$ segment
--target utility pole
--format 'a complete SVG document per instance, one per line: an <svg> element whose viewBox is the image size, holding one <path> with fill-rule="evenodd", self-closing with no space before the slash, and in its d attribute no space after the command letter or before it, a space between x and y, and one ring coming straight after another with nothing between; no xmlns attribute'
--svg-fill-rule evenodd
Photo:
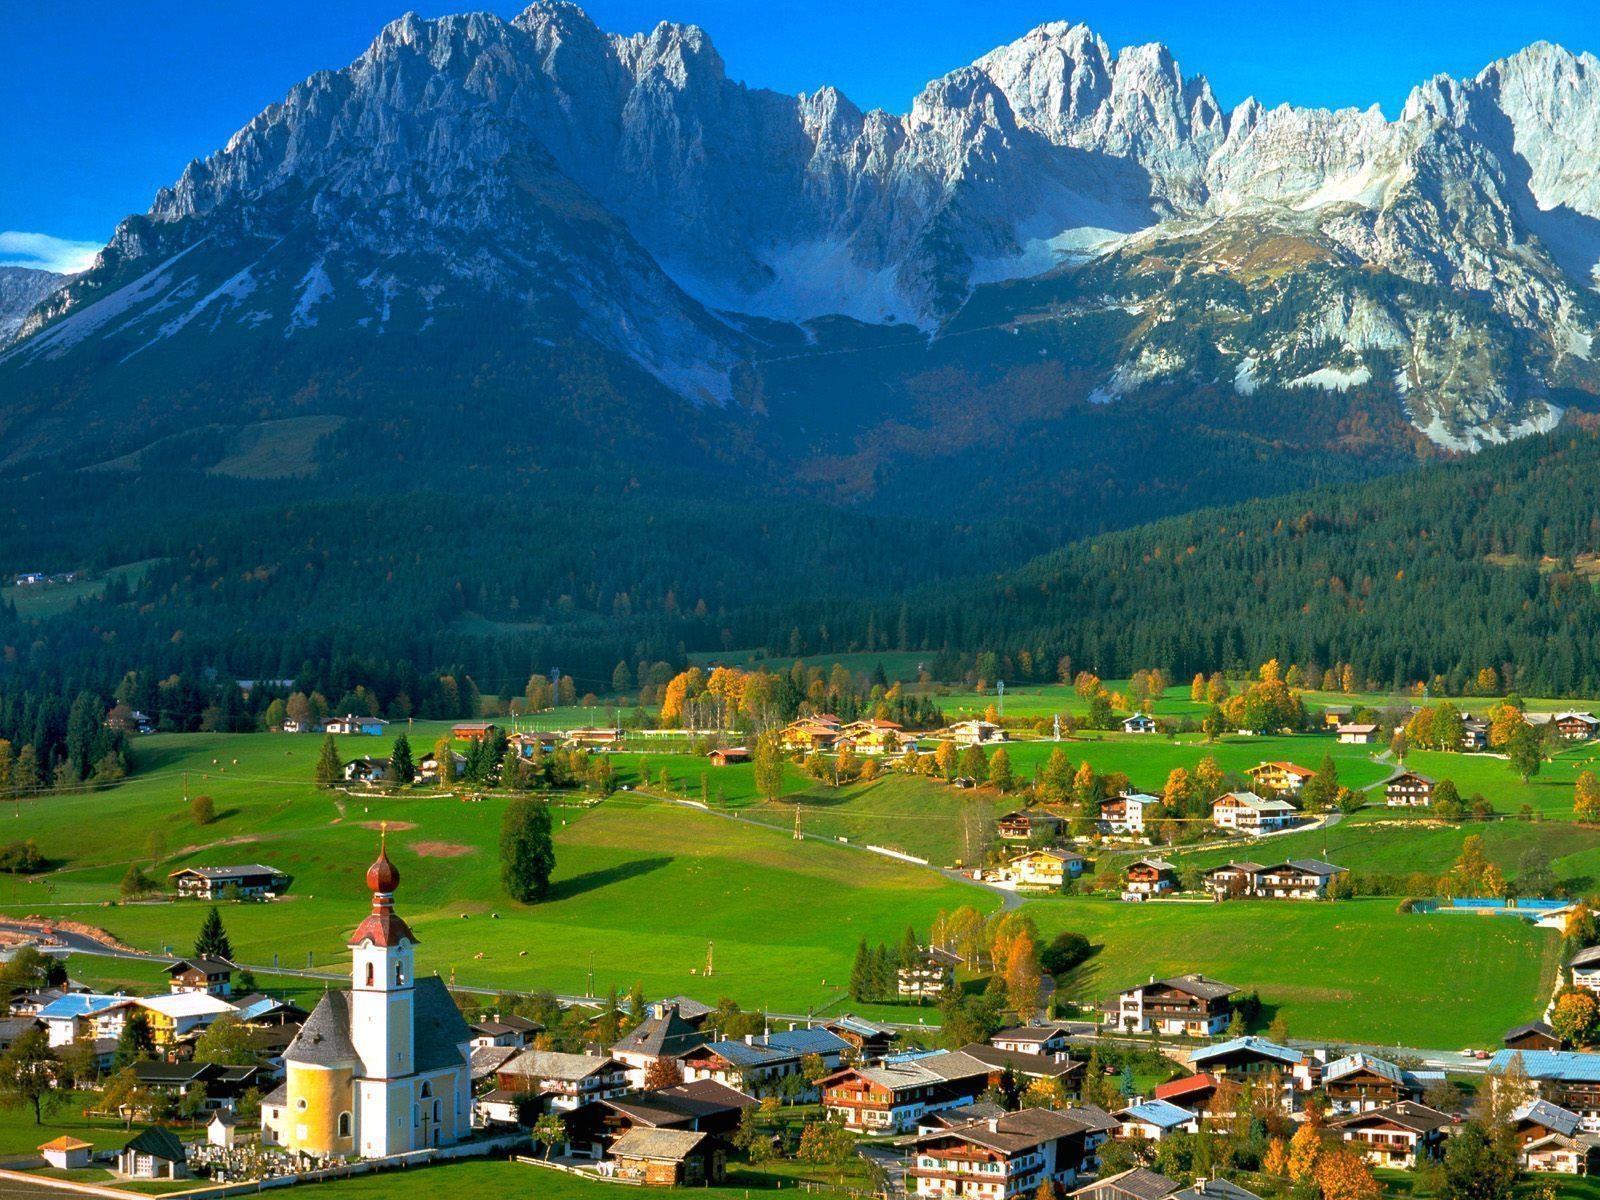
<svg viewBox="0 0 1600 1200"><path fill-rule="evenodd" d="M593 952L592 947L589 951L589 960L586 990L586 996L591 997L594 995L594 983Z"/></svg>
<svg viewBox="0 0 1600 1200"><path fill-rule="evenodd" d="M998 708L998 715L1003 721L1004 713L1004 705L1005 685L1003 681L997 681Z"/></svg>
<svg viewBox="0 0 1600 1200"><path fill-rule="evenodd" d="M183 772L183 800L186 805L189 799L188 792L188 769Z"/></svg>
<svg viewBox="0 0 1600 1200"><path fill-rule="evenodd" d="M1061 741L1061 722L1060 713L1054 715L1053 726L1053 740L1057 742Z"/></svg>
<svg viewBox="0 0 1600 1200"><path fill-rule="evenodd" d="M714 968L713 958L714 942L708 940L704 976L708 978L712 976Z"/></svg>
<svg viewBox="0 0 1600 1200"><path fill-rule="evenodd" d="M796 803L794 811L794 831L793 836L796 841L804 840L801 828L801 817L800 806Z"/></svg>

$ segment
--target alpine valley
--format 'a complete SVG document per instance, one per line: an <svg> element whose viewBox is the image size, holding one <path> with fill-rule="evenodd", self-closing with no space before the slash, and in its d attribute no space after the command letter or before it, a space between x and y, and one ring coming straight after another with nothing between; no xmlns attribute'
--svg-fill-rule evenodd
<svg viewBox="0 0 1600 1200"><path fill-rule="evenodd" d="M405 608L414 630L566 630L600 656L598 624L654 612L661 622L634 632L662 653L727 642L739 606L809 596L894 597L934 579L1010 568L1060 542L1224 502L1370 478L1550 430L1594 407L1600 384L1600 60L1539 43L1470 78L1421 82L1399 112L1222 106L1158 44L1115 51L1083 25L1047 24L926 86L905 115L861 110L835 89L787 96L735 82L700 28L667 24L631 37L603 32L575 5L542 0L517 16L400 17L349 67L311 75L123 222L91 270L67 280L29 271L0 273L0 495L10 526L4 566L157 564L128 576L73 638L33 625L35 653L96 655L166 605L161 644L188 630L187 655L263 674L291 667L333 643L366 604ZM232 615L201 640L197 613L219 603ZM698 602L700 626L670 624ZM353 600L374 579L392 590Z"/></svg>

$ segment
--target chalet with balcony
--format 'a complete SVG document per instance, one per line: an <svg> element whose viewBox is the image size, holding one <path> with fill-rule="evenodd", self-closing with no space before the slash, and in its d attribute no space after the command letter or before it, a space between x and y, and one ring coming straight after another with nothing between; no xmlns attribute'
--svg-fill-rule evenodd
<svg viewBox="0 0 1600 1200"><path fill-rule="evenodd" d="M1120 1139L1156 1142L1177 1133L1198 1133L1199 1117L1189 1110L1162 1099L1152 1099L1111 1114L1120 1124L1119 1135Z"/></svg>
<svg viewBox="0 0 1600 1200"><path fill-rule="evenodd" d="M1444 1071L1411 1071L1391 1062L1361 1052L1325 1064L1321 1074L1322 1087L1334 1112L1353 1113L1391 1106L1404 1101L1420 1102L1426 1089L1445 1080Z"/></svg>
<svg viewBox="0 0 1600 1200"><path fill-rule="evenodd" d="M836 1035L849 1044L851 1051L848 1056L855 1061L871 1062L879 1060L889 1053L900 1035L893 1027L851 1014L846 1015L823 1022L821 1027Z"/></svg>
<svg viewBox="0 0 1600 1200"><path fill-rule="evenodd" d="M857 753L872 756L894 755L906 748L908 741L914 749L915 741L905 737L903 726L895 722L875 719L852 722L841 729L841 741L847 741Z"/></svg>
<svg viewBox="0 0 1600 1200"><path fill-rule="evenodd" d="M1568 741L1581 741L1594 739L1600 731L1600 719L1591 713L1574 711L1555 714L1553 721L1561 738Z"/></svg>
<svg viewBox="0 0 1600 1200"><path fill-rule="evenodd" d="M998 1049L1043 1056L1066 1052L1073 1034L1092 1032L1092 1026L1073 1025L1062 1023L1017 1026L1002 1029L991 1036L990 1043Z"/></svg>
<svg viewBox="0 0 1600 1200"><path fill-rule="evenodd" d="M615 1099L594 1101L579 1107L564 1118L568 1137L576 1153L586 1153L595 1158L603 1158L618 1139L635 1129L678 1129L729 1136L737 1129L743 1110L757 1106L753 1098L714 1082L702 1080L691 1084L680 1084Z"/></svg>
<svg viewBox="0 0 1600 1200"><path fill-rule="evenodd" d="M815 1054L827 1068L838 1068L851 1045L824 1028L792 1028L762 1036L750 1035L742 1041L725 1040L706 1043L676 1056L686 1083L708 1078L760 1099L776 1093L786 1076L801 1074L803 1058Z"/></svg>
<svg viewBox="0 0 1600 1200"><path fill-rule="evenodd" d="M558 1113L570 1112L587 1103L620 1097L628 1090L628 1066L607 1055L570 1054L530 1049L513 1056L500 1066L496 1079L496 1088L478 1101L480 1115L490 1123L517 1124L524 1105Z"/></svg>
<svg viewBox="0 0 1600 1200"><path fill-rule="evenodd" d="M174 994L197 993L226 998L230 996L233 965L227 961L200 957L181 959L167 967L164 973L168 976L169 991Z"/></svg>
<svg viewBox="0 0 1600 1200"><path fill-rule="evenodd" d="M711 1039L701 1034L698 1028L680 1017L675 1005L668 1003L660 1006L633 1029L609 1048L611 1057L627 1065L630 1087L644 1089L649 1069L661 1060L673 1059L706 1044Z"/></svg>
<svg viewBox="0 0 1600 1200"><path fill-rule="evenodd" d="M853 1131L902 1134L914 1130L925 1115L971 1105L1001 1076L1002 1070L959 1051L909 1057L875 1066L850 1066L837 1071L820 1081L822 1102L828 1114Z"/></svg>
<svg viewBox="0 0 1600 1200"><path fill-rule="evenodd" d="M1219 899L1244 898L1255 894L1255 876L1265 869L1264 865L1247 860L1233 862L1208 869L1203 874L1205 889Z"/></svg>
<svg viewBox="0 0 1600 1200"><path fill-rule="evenodd" d="M1301 815L1298 809L1284 800L1264 798L1252 792L1232 792L1219 797L1212 805L1211 813L1213 825L1221 829L1231 829L1247 835L1257 835L1279 831L1295 823Z"/></svg>
<svg viewBox="0 0 1600 1200"><path fill-rule="evenodd" d="M1256 874L1253 894L1264 899L1312 900L1326 899L1331 883L1339 876L1347 873L1347 869L1321 860L1294 859L1267 866Z"/></svg>
<svg viewBox="0 0 1600 1200"><path fill-rule="evenodd" d="M1042 838L1055 838L1060 832L1064 823L1061 817L1042 811L1025 811L1019 810L1003 814L997 821L997 832L1003 840L1026 841Z"/></svg>
<svg viewBox="0 0 1600 1200"><path fill-rule="evenodd" d="M1127 867L1124 875L1123 890L1124 898L1144 899L1178 890L1177 868L1171 863L1163 859L1151 857L1137 860Z"/></svg>
<svg viewBox="0 0 1600 1200"><path fill-rule="evenodd" d="M972 1043L961 1047L960 1052L987 1064L997 1072L1009 1071L1023 1085L1040 1080L1058 1084L1069 1097L1080 1093L1085 1063L1069 1058L1065 1050L1042 1054L1012 1049L1003 1049L992 1044Z"/></svg>
<svg viewBox="0 0 1600 1200"><path fill-rule="evenodd" d="M1311 1091L1317 1084L1319 1064L1302 1052L1251 1034L1195 1050L1190 1056L1190 1066L1195 1071L1208 1073L1220 1080L1227 1079L1236 1082L1266 1079L1276 1075L1280 1078L1284 1093L1285 1108L1293 1108L1292 1097L1294 1093Z"/></svg>
<svg viewBox="0 0 1600 1200"><path fill-rule="evenodd" d="M1392 778L1385 786L1385 802L1387 807L1425 807L1430 805L1436 781L1431 777L1415 771L1406 771Z"/></svg>
<svg viewBox="0 0 1600 1200"><path fill-rule="evenodd" d="M922 958L918 963L897 967L897 994L904 998L940 1000L954 985L956 967L960 961L957 955L942 948L930 946L924 949Z"/></svg>
<svg viewBox="0 0 1600 1200"><path fill-rule="evenodd" d="M1202 1073L1168 1081L1156 1086L1153 1091L1154 1098L1165 1101L1187 1110L1202 1120L1211 1119L1219 1084L1214 1075ZM1233 1115L1230 1113L1216 1114L1223 1118Z"/></svg>
<svg viewBox="0 0 1600 1200"><path fill-rule="evenodd" d="M1395 1169L1411 1169L1439 1156L1446 1131L1454 1123L1450 1115L1417 1102L1403 1101L1394 1105L1362 1111L1330 1122L1330 1129L1374 1166Z"/></svg>
<svg viewBox="0 0 1600 1200"><path fill-rule="evenodd" d="M1007 866L1011 877L1019 886L1059 888L1065 880L1079 878L1087 866L1087 860L1075 851L1055 849L1037 849L1011 859Z"/></svg>
<svg viewBox="0 0 1600 1200"><path fill-rule="evenodd" d="M1257 787L1271 794L1298 795L1305 783L1314 776L1315 772L1286 761L1268 761L1249 769L1246 773Z"/></svg>
<svg viewBox="0 0 1600 1200"><path fill-rule="evenodd" d="M1004 729L995 723L973 719L952 724L937 735L942 740L950 741L960 746L985 745L1008 741L1008 735Z"/></svg>
<svg viewBox="0 0 1600 1200"><path fill-rule="evenodd" d="M255 863L233 866L203 867L186 867L169 873L169 879L181 899L217 900L230 895L252 898L283 891L290 879L285 873L266 865Z"/></svg>
<svg viewBox="0 0 1600 1200"><path fill-rule="evenodd" d="M726 747L710 751L708 755L712 765L716 767L723 767L742 764L752 761L752 751L746 747Z"/></svg>
<svg viewBox="0 0 1600 1200"><path fill-rule="evenodd" d="M837 718L809 717L793 721L780 732L780 743L785 751L804 753L832 750L841 736L841 726Z"/></svg>
<svg viewBox="0 0 1600 1200"><path fill-rule="evenodd" d="M1600 1055L1567 1051L1527 1051L1501 1050L1494 1055L1488 1066L1493 1087L1503 1077L1513 1055L1519 1055L1533 1093L1533 1097L1576 1113L1585 1132L1600 1133Z"/></svg>
<svg viewBox="0 0 1600 1200"><path fill-rule="evenodd" d="M1105 800L1101 805L1098 821L1098 825L1102 832L1115 835L1127 835L1142 836L1145 832L1148 811L1161 802L1159 798L1147 793L1127 793Z"/></svg>
<svg viewBox="0 0 1600 1200"><path fill-rule="evenodd" d="M1577 951L1568 964L1573 986L1582 988L1600 995L1600 946L1593 946Z"/></svg>
<svg viewBox="0 0 1600 1200"><path fill-rule="evenodd" d="M1171 1036L1206 1037L1217 1035L1226 1029L1233 1015L1232 998L1239 990L1235 987L1196 973L1164 979L1152 978L1149 982L1123 991L1104 1008L1104 1024L1129 1033L1157 1032Z"/></svg>
<svg viewBox="0 0 1600 1200"><path fill-rule="evenodd" d="M1117 1123L1101 1109L1088 1107L1060 1110L1028 1109L972 1121L917 1136L908 1170L908 1188L916 1197L980 1200L1014 1200L1035 1195L1045 1183L1069 1187L1097 1169L1098 1150Z"/></svg>
<svg viewBox="0 0 1600 1200"><path fill-rule="evenodd" d="M1138 713L1125 718L1121 723L1122 731L1127 734L1155 734L1158 729L1157 722L1149 714Z"/></svg>
<svg viewBox="0 0 1600 1200"><path fill-rule="evenodd" d="M1542 1100L1532 1100L1518 1107L1509 1117L1520 1163L1528 1171L1577 1175L1592 1175L1600 1168L1600 1137L1584 1130L1579 1114Z"/></svg>

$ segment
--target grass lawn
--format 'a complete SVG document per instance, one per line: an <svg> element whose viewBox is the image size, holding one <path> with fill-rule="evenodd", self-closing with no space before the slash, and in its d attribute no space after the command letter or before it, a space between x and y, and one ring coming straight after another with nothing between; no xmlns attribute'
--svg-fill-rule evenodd
<svg viewBox="0 0 1600 1200"><path fill-rule="evenodd" d="M1281 1008L1294 1036L1439 1048L1497 1044L1506 1029L1537 1016L1549 993L1558 954L1557 935L1508 919L1472 919L1399 914L1394 900L1377 898L1335 903L1239 902L1220 904L1126 903L1097 899L1058 899L1032 902L1026 908L1047 938L1066 928L1080 932L1102 948L1085 965L1059 982L1069 997L1085 1003L1104 999L1149 976L1198 971L1260 994L1268 1020Z"/></svg>
<svg viewBox="0 0 1600 1200"><path fill-rule="evenodd" d="M83 1103L90 1097L66 1096L54 1109L47 1108L42 1125L35 1125L31 1108L0 1107L0 1157L35 1154L37 1147L62 1135L66 1135L92 1143L97 1149L120 1148L133 1136L120 1121L98 1117L86 1119L82 1114Z"/></svg>

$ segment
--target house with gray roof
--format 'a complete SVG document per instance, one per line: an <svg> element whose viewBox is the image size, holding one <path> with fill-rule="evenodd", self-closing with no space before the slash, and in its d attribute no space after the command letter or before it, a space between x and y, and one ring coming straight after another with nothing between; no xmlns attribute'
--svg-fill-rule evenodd
<svg viewBox="0 0 1600 1200"><path fill-rule="evenodd" d="M1541 1099L1525 1102L1511 1114L1510 1123L1516 1142L1519 1161L1525 1169L1536 1172L1592 1175L1600 1164L1600 1135L1585 1131L1579 1114Z"/></svg>
<svg viewBox="0 0 1600 1200"><path fill-rule="evenodd" d="M711 1039L701 1033L696 1026L679 1016L677 1006L666 1002L610 1047L610 1056L627 1065L630 1085L637 1089L645 1088L650 1068L664 1060L675 1060L680 1056L708 1043Z"/></svg>
<svg viewBox="0 0 1600 1200"><path fill-rule="evenodd" d="M999 1114L918 1133L907 1173L908 1189L928 1200L958 1194L982 1196L987 1200L1019 1200L1036 1195L1043 1184L1071 1186L1098 1166L1098 1149L1117 1128L1117 1121L1098 1107L1059 1109L1033 1108Z"/></svg>

